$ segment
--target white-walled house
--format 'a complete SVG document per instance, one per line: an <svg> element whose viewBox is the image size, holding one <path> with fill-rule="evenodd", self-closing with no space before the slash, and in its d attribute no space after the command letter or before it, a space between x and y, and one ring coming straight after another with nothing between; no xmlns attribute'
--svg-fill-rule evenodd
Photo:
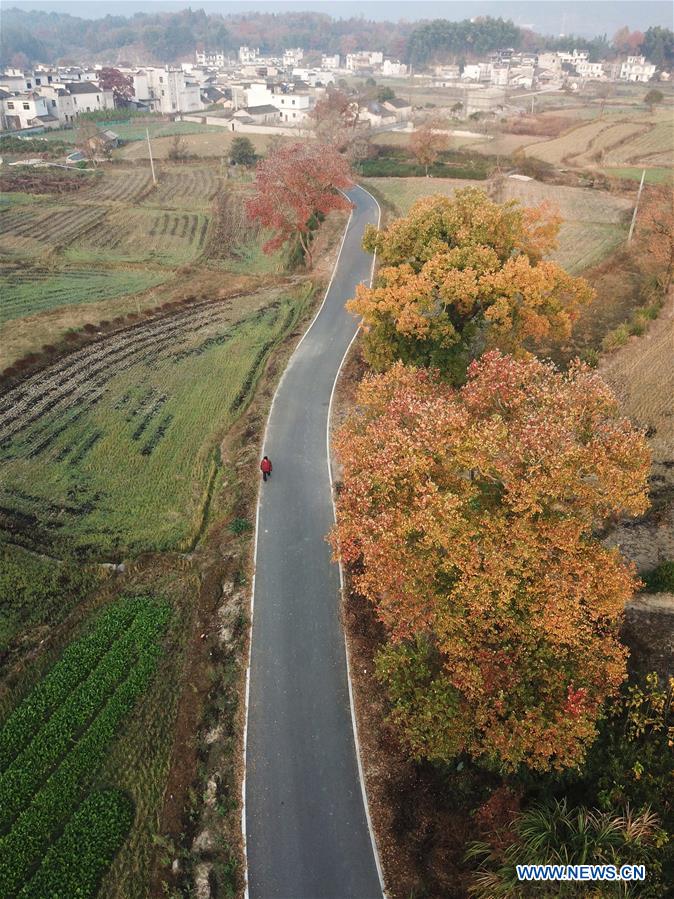
<svg viewBox="0 0 674 899"><path fill-rule="evenodd" d="M240 46L238 53L239 64L246 65L254 64L257 62L260 53L259 48L250 48L247 46Z"/></svg>
<svg viewBox="0 0 674 899"><path fill-rule="evenodd" d="M381 105L386 109L394 114L397 122L408 121L412 115L412 106L410 102L397 97L390 100L384 101Z"/></svg>
<svg viewBox="0 0 674 899"><path fill-rule="evenodd" d="M593 63L586 60L577 62L576 69L577 74L586 79L597 80L604 78L604 62L599 62Z"/></svg>
<svg viewBox="0 0 674 899"><path fill-rule="evenodd" d="M57 116L52 115L48 106L46 98L41 96L35 92L25 92L5 97L3 100L5 124L9 130L20 130L37 126L49 128L55 128L59 126L59 121Z"/></svg>
<svg viewBox="0 0 674 899"><path fill-rule="evenodd" d="M266 83L257 82L251 84L245 93L245 100L247 108L269 105L275 107L280 114L280 119L291 124L299 124L307 118L314 104L314 97L307 93L303 92L272 90Z"/></svg>
<svg viewBox="0 0 674 899"><path fill-rule="evenodd" d="M147 67L133 76L135 98L139 101L148 103L154 110L167 114L178 112L188 112L201 110L204 105L201 99L201 92L199 83L188 79L183 69L171 66L164 67Z"/></svg>
<svg viewBox="0 0 674 899"><path fill-rule="evenodd" d="M223 67L228 63L228 58L224 51L204 51L196 51L196 62L197 66L219 67Z"/></svg>
<svg viewBox="0 0 674 899"><path fill-rule="evenodd" d="M290 49L286 49L283 54L283 66L287 68L291 68L299 65L304 56L304 48L292 48Z"/></svg>
<svg viewBox="0 0 674 899"><path fill-rule="evenodd" d="M645 57L641 56L629 56L626 61L622 63L619 76L620 80L632 82L647 82L655 75L656 66L646 62Z"/></svg>
<svg viewBox="0 0 674 899"><path fill-rule="evenodd" d="M321 60L321 68L327 70L336 70L340 68L340 54L329 55L323 54Z"/></svg>
<svg viewBox="0 0 674 899"><path fill-rule="evenodd" d="M104 90L94 83L86 81L81 81L63 83L59 86L66 90L73 99L73 104L77 115L84 113L114 108L114 92Z"/></svg>
<svg viewBox="0 0 674 899"><path fill-rule="evenodd" d="M402 77L407 75L408 71L408 66L397 60L385 59L382 65L382 75L386 77Z"/></svg>

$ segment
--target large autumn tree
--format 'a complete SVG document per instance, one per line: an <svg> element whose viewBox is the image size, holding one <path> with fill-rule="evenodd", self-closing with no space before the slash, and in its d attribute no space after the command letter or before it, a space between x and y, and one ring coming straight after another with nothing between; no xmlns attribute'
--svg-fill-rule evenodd
<svg viewBox="0 0 674 899"><path fill-rule="evenodd" d="M256 168L254 195L246 204L248 216L275 234L264 244L264 252L272 252L297 238L303 249L308 268L312 266L311 230L317 216L323 216L334 210L351 208L351 203L338 191L351 186L348 163L333 147L313 142L294 142L277 146Z"/></svg>
<svg viewBox="0 0 674 899"><path fill-rule="evenodd" d="M325 94L317 101L310 114L313 130L319 141L329 144L339 149L344 149L353 138L358 122L358 102L339 89L329 88Z"/></svg>
<svg viewBox="0 0 674 899"><path fill-rule="evenodd" d="M619 415L616 400L595 372L577 363L565 374L533 358L517 360L493 350L469 366L466 386L456 391L433 371L395 364L387 373L366 377L359 389L356 409L336 436L336 447L343 470L336 529L331 537L336 554L354 569L354 587L372 602L390 638L377 660L378 674L388 688L393 716L415 757L447 761L464 753L505 771L523 764L539 770L577 765L595 734L595 724L607 697L617 690L625 675L625 651L617 638L622 612L637 583L633 569L594 536L600 524L611 516L645 511L649 455L644 437Z"/></svg>
<svg viewBox="0 0 674 899"><path fill-rule="evenodd" d="M542 259L554 247L561 219L546 203L534 209L522 207L518 202L494 203L480 189L468 188L457 191L453 198L434 196L417 201L406 218L396 220L386 230L367 229L364 248L377 253L382 264L375 287L360 286L347 308L363 317L365 356L372 367L383 371L396 361L436 366L458 383L463 378L467 364L489 347L518 354L526 346L568 337L581 306L593 299L594 291L582 278L571 277L556 263Z"/></svg>
<svg viewBox="0 0 674 899"><path fill-rule="evenodd" d="M418 164L424 166L426 176L428 173L428 168L436 162L441 152L448 149L449 143L447 135L443 131L440 124L432 120L419 125L412 133L410 137L409 147Z"/></svg>

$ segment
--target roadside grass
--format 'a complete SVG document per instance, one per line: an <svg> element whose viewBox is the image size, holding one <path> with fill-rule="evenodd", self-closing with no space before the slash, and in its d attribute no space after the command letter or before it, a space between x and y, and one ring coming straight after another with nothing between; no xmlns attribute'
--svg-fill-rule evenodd
<svg viewBox="0 0 674 899"><path fill-rule="evenodd" d="M288 333L309 301L311 285L294 289L265 291L244 299L202 304L179 315L138 327L133 339L111 338L100 345L98 354L83 349L29 383L28 392L47 397L41 404L13 401L12 391L2 399L14 416L2 434L3 477L0 486L0 533L18 544L56 554L75 552L83 558L115 559L149 550L187 550L200 529L213 478L218 468L217 443L245 407L269 351ZM13 392L25 396L25 385Z"/></svg>

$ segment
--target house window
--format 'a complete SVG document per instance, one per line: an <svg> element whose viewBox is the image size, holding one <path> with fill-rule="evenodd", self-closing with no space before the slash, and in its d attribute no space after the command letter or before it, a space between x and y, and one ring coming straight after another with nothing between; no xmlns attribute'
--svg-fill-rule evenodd
<svg viewBox="0 0 674 899"><path fill-rule="evenodd" d="M159 78L159 82L162 83L163 83L163 78L161 75Z"/></svg>
<svg viewBox="0 0 674 899"><path fill-rule="evenodd" d="M36 78L35 81L36 81L36 85L40 85L41 84L41 80L40 78Z"/></svg>
<svg viewBox="0 0 674 899"><path fill-rule="evenodd" d="M97 101L100 105L100 95L97 95Z"/></svg>
<svg viewBox="0 0 674 899"><path fill-rule="evenodd" d="M8 108L12 110L14 110L14 103L12 102L8 102L7 105Z"/></svg>
<svg viewBox="0 0 674 899"><path fill-rule="evenodd" d="M29 110L30 108L30 104L28 103L23 103L23 109L25 110Z"/></svg>
<svg viewBox="0 0 674 899"><path fill-rule="evenodd" d="M51 103L52 107L56 107L56 102L53 98L51 101Z"/></svg>
<svg viewBox="0 0 674 899"><path fill-rule="evenodd" d="M33 84L29 81L26 82L27 88L27 89L31 89L32 85Z"/></svg>
<svg viewBox="0 0 674 899"><path fill-rule="evenodd" d="M163 90L161 90L161 96L163 97L165 95L165 91Z"/></svg>

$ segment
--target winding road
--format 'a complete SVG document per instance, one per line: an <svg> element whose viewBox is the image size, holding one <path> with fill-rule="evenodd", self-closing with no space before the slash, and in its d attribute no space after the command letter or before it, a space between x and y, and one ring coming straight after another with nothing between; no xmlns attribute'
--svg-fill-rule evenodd
<svg viewBox="0 0 674 899"><path fill-rule="evenodd" d="M248 894L253 899L381 899L383 890L374 840L370 829L354 737L344 639L340 618L340 574L324 538L334 522L326 438L333 385L358 325L343 307L360 282L370 283L373 259L360 248L364 227L379 220L379 208L373 197L358 186L347 193L354 207L323 305L292 356L275 395L267 426L264 449L275 466L271 480L263 484L258 510L251 652L245 743L246 768L243 819L248 871Z"/></svg>

